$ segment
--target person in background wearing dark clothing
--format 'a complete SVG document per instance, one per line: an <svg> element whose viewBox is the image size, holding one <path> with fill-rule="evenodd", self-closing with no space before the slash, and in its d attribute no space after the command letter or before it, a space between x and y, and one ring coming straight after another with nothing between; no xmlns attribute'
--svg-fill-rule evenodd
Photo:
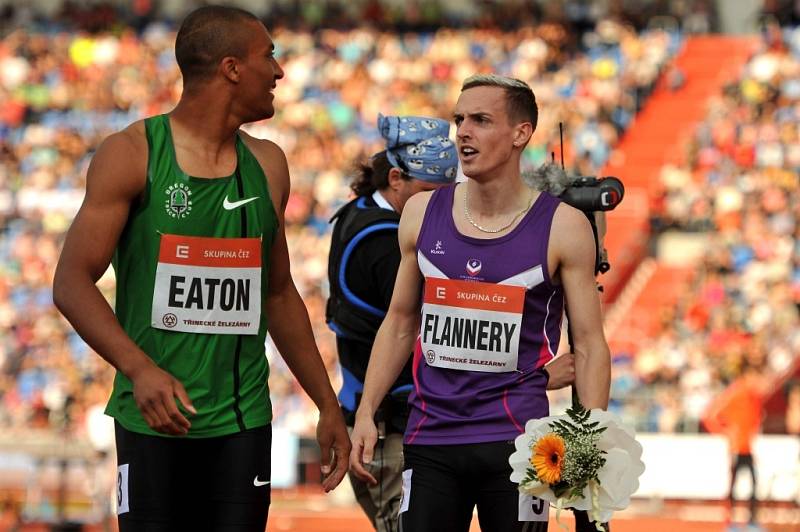
<svg viewBox="0 0 800 532"><path fill-rule="evenodd" d="M406 202L413 194L455 182L458 160L454 143L448 138L449 122L435 118L379 116L378 126L388 148L372 156L361 168L350 187L357 197L336 212L329 261L329 278L331 290L326 319L337 337L337 348L343 375L343 385L339 397L347 424L352 428L373 341L390 301L400 258L397 230L401 213ZM375 487L349 475L357 500L376 529L382 532L396 530L402 480L402 438L407 418L407 397L412 385L411 369L408 363L387 395L376 418L382 437L373 474L379 481Z"/></svg>
<svg viewBox="0 0 800 532"><path fill-rule="evenodd" d="M455 181L458 161L454 143L448 138L449 122L436 118L379 116L378 127L386 142L386 149L372 156L366 164L362 164L351 186L356 197L336 212L329 261L329 277L331 293L327 309L327 322L337 337L337 347L343 375L343 385L339 398L348 426L352 428L361 393L373 342L390 302L401 255L397 236L400 214L408 199L417 192L435 189ZM377 531L386 532L398 530L398 513L401 496L403 462L402 439L408 417L407 399L413 382L410 360L383 401L375 417L380 434L377 457L369 467L378 484L371 485L353 475L349 475L357 500ZM559 388L571 383L574 377L574 361L569 355L557 358L551 367L551 388Z"/></svg>

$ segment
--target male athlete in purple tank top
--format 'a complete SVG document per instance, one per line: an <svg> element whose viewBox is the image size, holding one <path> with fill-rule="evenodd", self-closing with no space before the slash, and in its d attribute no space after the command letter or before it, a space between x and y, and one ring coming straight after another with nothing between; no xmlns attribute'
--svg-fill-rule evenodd
<svg viewBox="0 0 800 532"><path fill-rule="evenodd" d="M525 185L520 174L520 156L536 128L538 114L534 94L524 81L484 74L466 79L454 113L459 156L466 182L411 197L403 212L398 233L402 257L390 307L374 343L363 394L352 435L351 469L364 480L374 481L363 465L371 461L377 436L372 414L413 350L414 388L409 399L411 413L404 439L405 464L401 530L467 532L475 505L483 531L543 531L547 529L547 503L521 494L509 479L512 444L527 419L548 416L546 364L557 352L564 305L569 307L575 354L575 383L580 400L588 408L607 408L610 378L610 357L603 331L594 275L595 243L585 215L545 192L538 192Z"/></svg>

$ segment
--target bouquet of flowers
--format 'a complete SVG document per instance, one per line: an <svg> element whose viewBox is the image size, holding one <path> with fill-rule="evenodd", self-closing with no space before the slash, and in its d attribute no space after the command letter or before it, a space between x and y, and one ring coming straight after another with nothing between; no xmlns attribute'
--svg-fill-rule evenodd
<svg viewBox="0 0 800 532"><path fill-rule="evenodd" d="M530 420L526 423L525 432L515 439L516 451L508 458L512 468L511 480L519 485L520 491L552 503L557 509L557 521L561 510L568 507L588 511L590 518L597 523L598 530L602 530L600 523L608 521L615 510L625 509L630 502L630 497L638 488L638 479L645 469L641 459L642 447L636 440L632 430L624 426L618 416L599 409L587 410L577 402L563 415Z"/></svg>

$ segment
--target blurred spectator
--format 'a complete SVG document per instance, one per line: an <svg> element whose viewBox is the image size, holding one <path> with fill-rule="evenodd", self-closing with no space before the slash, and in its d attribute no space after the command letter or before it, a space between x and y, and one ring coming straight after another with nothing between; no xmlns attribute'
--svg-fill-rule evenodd
<svg viewBox="0 0 800 532"><path fill-rule="evenodd" d="M669 231L687 234L704 242L694 281L662 325L662 329L635 358L635 369L626 402L614 406L640 430L697 431L700 413L749 364L778 375L795 363L800 347L800 186L797 177L800 166L800 55L800 30L771 26L761 50L752 57L741 76L710 103L708 114L690 141L686 164L665 166L660 174L665 194L655 205L654 233ZM614 373L631 380L627 370Z"/></svg>
<svg viewBox="0 0 800 532"><path fill-rule="evenodd" d="M800 436L800 382L796 381L791 381L787 387L787 392L786 397L787 407L785 417L785 429L788 434Z"/></svg>
<svg viewBox="0 0 800 532"><path fill-rule="evenodd" d="M741 468L747 469L751 477L751 492L749 500L749 525L751 529L756 527L757 511L757 475L752 450L753 441L759 432L763 418L764 397L767 390L767 382L763 367L749 363L745 363L741 376L735 380L706 413L703 420L706 427L710 432L722 434L727 437L731 459L731 473L729 493L729 516L734 502L734 487Z"/></svg>

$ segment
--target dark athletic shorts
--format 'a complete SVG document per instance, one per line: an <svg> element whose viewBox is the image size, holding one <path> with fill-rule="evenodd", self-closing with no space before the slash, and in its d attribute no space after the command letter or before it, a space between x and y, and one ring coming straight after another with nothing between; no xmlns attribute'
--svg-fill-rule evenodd
<svg viewBox="0 0 800 532"><path fill-rule="evenodd" d="M116 423L116 437L118 470L116 491L120 532L154 532L183 530L225 532L264 532L270 503L270 474L271 425L221 437L207 438L172 438L146 435L128 431Z"/></svg>
<svg viewBox="0 0 800 532"><path fill-rule="evenodd" d="M490 443L455 445L404 445L403 498L401 502L401 532L467 532L476 506L482 532L547 532L549 506L547 502L520 494L516 485L509 480L511 469L507 459L514 451L514 442L494 442Z"/></svg>

